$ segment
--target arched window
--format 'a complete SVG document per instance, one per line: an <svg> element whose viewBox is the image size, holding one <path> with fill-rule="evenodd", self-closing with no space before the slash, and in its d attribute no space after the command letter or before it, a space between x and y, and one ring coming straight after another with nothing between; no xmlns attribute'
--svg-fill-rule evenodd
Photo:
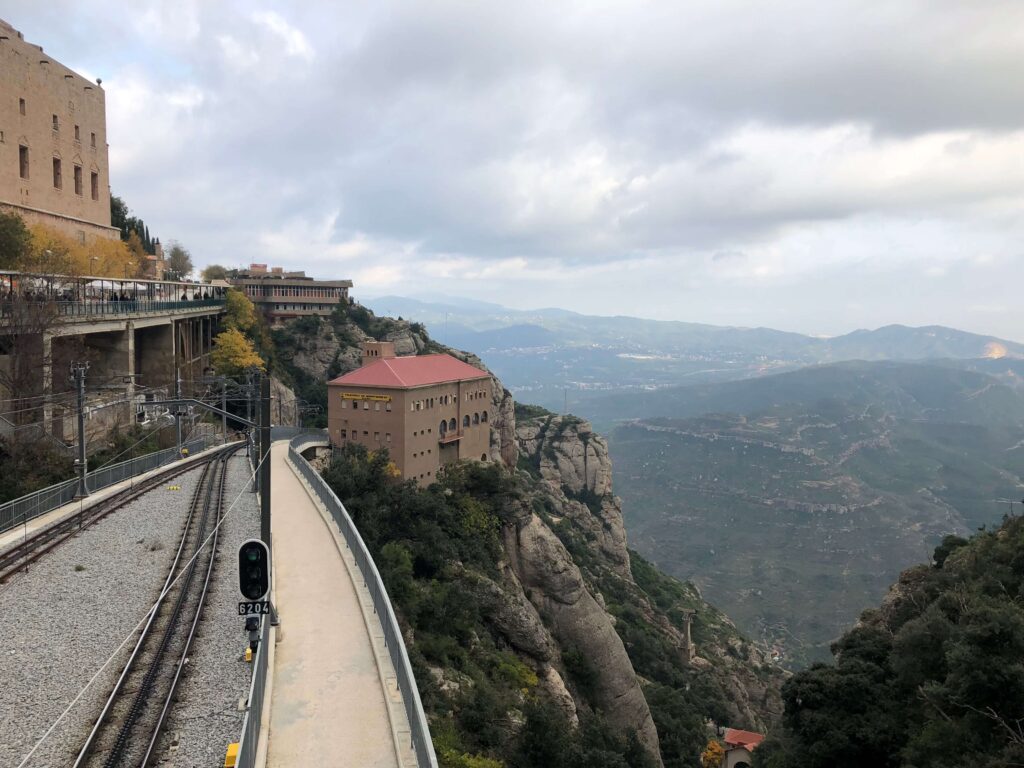
<svg viewBox="0 0 1024 768"><path fill-rule="evenodd" d="M470 425L470 417L468 414L464 416L463 421L463 427L469 427Z"/></svg>
<svg viewBox="0 0 1024 768"><path fill-rule="evenodd" d="M484 410L481 415L481 422L483 423L487 423L488 419L488 414L486 410Z"/></svg>
<svg viewBox="0 0 1024 768"><path fill-rule="evenodd" d="M447 430L447 423L445 420L441 420L439 428L439 432L442 436L446 434Z"/></svg>
<svg viewBox="0 0 1024 768"><path fill-rule="evenodd" d="M474 413L473 416L473 424L475 425L479 425L480 423L480 417L479 413Z"/></svg>
<svg viewBox="0 0 1024 768"><path fill-rule="evenodd" d="M450 431L454 431L457 430L457 422L455 418L451 418L453 419L450 419L448 427Z"/></svg>
<svg viewBox="0 0 1024 768"><path fill-rule="evenodd" d="M486 462L487 460L487 453L483 454L482 453L480 461L482 462Z"/></svg>

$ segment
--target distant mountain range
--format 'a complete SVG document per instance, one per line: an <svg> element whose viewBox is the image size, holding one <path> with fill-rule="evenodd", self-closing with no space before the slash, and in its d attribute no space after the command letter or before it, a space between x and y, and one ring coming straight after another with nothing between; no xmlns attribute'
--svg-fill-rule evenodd
<svg viewBox="0 0 1024 768"><path fill-rule="evenodd" d="M598 412L589 402L603 393L633 392L690 383L719 382L755 377L817 364L848 360L918 360L937 359L1024 358L1024 344L939 326L913 327L892 325L873 330L859 330L835 338L821 338L764 328L727 327L672 321L660 321L621 316L590 316L554 308L522 311L482 302L458 300L439 302L388 296L366 302L375 312L423 322L434 337L447 345L476 352L521 399L560 411L568 400L569 409L603 423L614 414Z"/></svg>
<svg viewBox="0 0 1024 768"><path fill-rule="evenodd" d="M520 400L582 415L611 436L615 488L623 499L631 545L674 576L693 580L747 632L780 649L793 667L827 657L828 643L850 625L862 608L876 603L900 570L927 557L940 537L998 521L1012 499L1024 497L1024 344L939 326L916 328L892 325L827 339L763 328L738 328L622 317L594 317L556 309L520 311L478 302L433 302L386 296L368 303L376 311L423 322L441 342L478 353Z"/></svg>
<svg viewBox="0 0 1024 768"><path fill-rule="evenodd" d="M942 536L996 523L1024 493L1024 360L965 363L845 362L750 380L642 393L621 404L623 415L642 411L647 417L618 427L610 440L617 492L622 496L631 545L670 574L693 581L748 632L778 646L795 666L827 657L828 644L853 622L863 608L876 603L900 570L926 557Z"/></svg>

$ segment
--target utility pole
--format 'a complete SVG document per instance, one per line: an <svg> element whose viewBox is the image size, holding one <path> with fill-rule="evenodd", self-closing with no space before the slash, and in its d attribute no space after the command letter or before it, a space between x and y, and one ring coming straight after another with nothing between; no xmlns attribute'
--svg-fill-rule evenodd
<svg viewBox="0 0 1024 768"><path fill-rule="evenodd" d="M221 377L221 410L226 412L227 408L227 377ZM225 412L222 416L222 434L223 442L227 443L227 417Z"/></svg>
<svg viewBox="0 0 1024 768"><path fill-rule="evenodd" d="M269 546L271 542L271 474L270 458L271 442L271 418L270 379L269 375L263 375L260 380L261 387L260 418L260 463L259 467L260 483L261 517L261 539Z"/></svg>
<svg viewBox="0 0 1024 768"><path fill-rule="evenodd" d="M176 436L177 452L178 458L181 458L182 444L181 415L181 404L175 404L175 416ZM175 400L181 400L181 387L180 368L176 366L175 373Z"/></svg>
<svg viewBox="0 0 1024 768"><path fill-rule="evenodd" d="M253 418L252 409L253 383L253 374L249 371L246 375L246 417L248 422L252 422ZM246 452L246 456L250 457L250 446L253 436L253 431L251 426L247 428Z"/></svg>
<svg viewBox="0 0 1024 768"><path fill-rule="evenodd" d="M87 468L85 422L85 378L89 363L71 363L71 378L76 386L77 395L78 449L78 457L76 461L78 472L78 485L75 495L75 499L80 499L89 496L89 491L87 485Z"/></svg>

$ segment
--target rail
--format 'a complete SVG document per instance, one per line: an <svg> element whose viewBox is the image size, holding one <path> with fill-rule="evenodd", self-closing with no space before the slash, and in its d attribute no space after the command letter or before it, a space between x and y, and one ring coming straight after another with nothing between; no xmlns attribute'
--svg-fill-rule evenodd
<svg viewBox="0 0 1024 768"><path fill-rule="evenodd" d="M39 490L0 505L0 534L8 530L71 502L74 498L78 483L77 479L72 479ZM135 477L177 460L178 456L177 448L173 447L140 456L95 470L87 474L87 483L90 491L97 491L127 479ZM220 436L206 435L183 443L183 447L193 454L220 443Z"/></svg>
<svg viewBox="0 0 1024 768"><path fill-rule="evenodd" d="M399 625L379 572L367 548L346 509L324 480L302 456L300 452L312 447L322 447L328 444L326 433L322 431L311 433L307 431L291 439L289 443L289 460L331 514L351 551L373 601L374 610L383 630L385 641L395 672L410 726L412 743L419 768L437 768L438 764L432 743L429 728Z"/></svg>

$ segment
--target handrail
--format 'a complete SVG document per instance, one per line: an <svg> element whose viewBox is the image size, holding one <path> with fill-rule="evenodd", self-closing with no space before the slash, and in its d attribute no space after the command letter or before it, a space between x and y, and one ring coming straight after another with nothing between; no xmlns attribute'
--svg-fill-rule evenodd
<svg viewBox="0 0 1024 768"><path fill-rule="evenodd" d="M254 768L261 729L268 667L268 642L270 622L265 617L261 617L260 640L257 650L247 703L239 741L238 755L236 764L238 768Z"/></svg>
<svg viewBox="0 0 1024 768"><path fill-rule="evenodd" d="M410 727L412 744L419 768L437 768L438 764L430 734L429 727L419 694L401 630L380 574L361 536L343 504L323 479L301 455L302 451L314 446L319 447L328 445L327 433L307 431L292 438L289 443L289 460L306 481L311 489L331 513L351 551L373 601L374 609L383 629L385 642L393 665Z"/></svg>

